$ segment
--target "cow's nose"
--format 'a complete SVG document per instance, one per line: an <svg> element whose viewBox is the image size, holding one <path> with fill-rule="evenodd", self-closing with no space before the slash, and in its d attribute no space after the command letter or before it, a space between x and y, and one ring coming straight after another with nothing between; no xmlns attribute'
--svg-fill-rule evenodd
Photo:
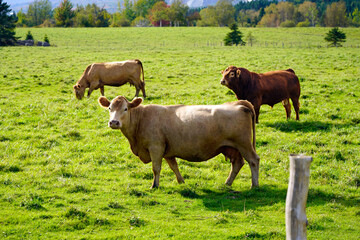
<svg viewBox="0 0 360 240"><path fill-rule="evenodd" d="M119 128L120 126L120 122L117 120L113 120L109 121L109 127L114 128Z"/></svg>
<svg viewBox="0 0 360 240"><path fill-rule="evenodd" d="M225 85L225 80L223 79L221 79L220 82L222 85Z"/></svg>

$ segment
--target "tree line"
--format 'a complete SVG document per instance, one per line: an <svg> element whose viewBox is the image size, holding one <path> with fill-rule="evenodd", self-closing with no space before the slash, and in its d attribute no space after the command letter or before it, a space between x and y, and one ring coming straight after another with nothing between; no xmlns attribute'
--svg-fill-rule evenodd
<svg viewBox="0 0 360 240"><path fill-rule="evenodd" d="M307 27L318 26L335 27L360 26L360 2L347 0L335 1L330 0L326 1L314 0L310 1L296 0L281 1L271 0L263 0L241 1L235 5L232 4L232 0L220 0L213 6L209 6L205 8L191 9L180 0L175 0L168 4L162 0L124 0L122 3L118 2L118 11L112 14L105 9L100 7L95 4L89 4L85 6L80 5L74 6L70 0L62 0L59 6L53 9L49 0L34 0L28 7L26 11L21 10L17 13L12 14L17 18L16 26L21 27L32 27L36 26L49 27L117 27L140 26L199 26L203 27L208 26L230 26L235 23L243 27Z"/></svg>

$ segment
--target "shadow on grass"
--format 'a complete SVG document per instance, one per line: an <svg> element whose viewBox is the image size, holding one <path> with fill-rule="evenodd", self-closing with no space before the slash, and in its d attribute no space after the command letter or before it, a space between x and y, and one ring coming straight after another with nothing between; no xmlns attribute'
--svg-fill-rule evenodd
<svg viewBox="0 0 360 240"><path fill-rule="evenodd" d="M158 100L162 98L162 96L147 96L145 99L149 101L154 100Z"/></svg>
<svg viewBox="0 0 360 240"><path fill-rule="evenodd" d="M333 193L324 192L318 188L309 189L309 190L307 202L307 206L316 206L329 204L332 205L337 205L337 204L350 207L356 206L360 206L360 198L355 196L345 197L342 195L337 194Z"/></svg>
<svg viewBox="0 0 360 240"><path fill-rule="evenodd" d="M316 121L293 121L289 120L291 121L279 121L272 123L268 123L264 124L268 127L272 127L283 132L292 132L294 131L307 133L308 132L316 132L320 131L324 132L328 132L334 127L339 128L350 127L350 124L334 124L326 122Z"/></svg>
<svg viewBox="0 0 360 240"><path fill-rule="evenodd" d="M282 188L278 188L275 186L269 185L265 185L258 188L245 190L246 191L234 191L229 188L224 187L224 189L216 191L207 189L197 189L195 190L187 188L178 192L185 198L196 199L201 199L205 207L213 211L224 211L228 210L234 212L248 211L267 206L273 206L279 204L281 208L285 208L287 189ZM328 193L317 189L310 189L308 195L307 206L315 206L328 204L336 199L336 202L346 206L353 206L360 203L358 199L346 199L343 197L332 193Z"/></svg>
<svg viewBox="0 0 360 240"><path fill-rule="evenodd" d="M224 211L228 210L230 211L237 212L246 211L251 209L254 210L260 207L267 206L272 206L280 202L284 202L286 198L286 189L278 189L272 186L263 186L253 189L248 189L244 191L234 191L230 189L226 189L217 191L207 189L203 189L203 194L199 195L203 202L204 206L213 211Z"/></svg>

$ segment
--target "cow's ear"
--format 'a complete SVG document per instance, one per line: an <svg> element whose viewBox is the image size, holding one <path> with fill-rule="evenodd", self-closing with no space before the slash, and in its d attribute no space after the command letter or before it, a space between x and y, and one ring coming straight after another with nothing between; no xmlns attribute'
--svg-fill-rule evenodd
<svg viewBox="0 0 360 240"><path fill-rule="evenodd" d="M221 73L222 75L224 72L224 70L222 70Z"/></svg>
<svg viewBox="0 0 360 240"><path fill-rule="evenodd" d="M110 102L106 97L102 96L100 97L99 97L98 101L101 107L102 106L104 108L108 108L110 106Z"/></svg>
<svg viewBox="0 0 360 240"><path fill-rule="evenodd" d="M239 78L241 74L241 70L239 69L237 69L236 73L236 77Z"/></svg>
<svg viewBox="0 0 360 240"><path fill-rule="evenodd" d="M134 108L138 106L142 103L143 99L141 98L136 98L134 99L133 99L129 106L130 108Z"/></svg>

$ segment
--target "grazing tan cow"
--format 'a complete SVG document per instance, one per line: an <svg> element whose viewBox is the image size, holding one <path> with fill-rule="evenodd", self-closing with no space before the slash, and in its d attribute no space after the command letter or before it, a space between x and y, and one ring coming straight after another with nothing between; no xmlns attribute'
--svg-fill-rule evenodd
<svg viewBox="0 0 360 240"><path fill-rule="evenodd" d="M250 165L252 176L252 187L258 186L259 158L255 150L255 113L252 105L247 101L240 101L218 105L196 105L192 106L182 105L171 105L167 106L157 105L141 105L142 98L135 98L131 103L121 95L110 101L103 97L99 97L99 104L105 108L109 108L110 117L109 126L114 129L120 129L128 140L132 151L144 163L152 162L152 166L154 177L152 188L158 187L162 161L163 157L174 172L179 183L185 182L177 166L176 157L193 162L205 161L214 157L221 153L230 159L232 166L230 174L225 183L231 185L244 163L243 155Z"/></svg>
<svg viewBox="0 0 360 240"><path fill-rule="evenodd" d="M258 122L259 113L261 105L266 104L272 106L281 101L286 111L287 118L290 119L291 109L289 99L291 99L296 113L296 120L299 120L299 106L300 86L298 78L292 69L273 71L259 74L257 73L251 72L244 68L238 68L234 66L229 66L226 70L221 72L223 76L220 82L222 84L234 91L238 99L250 101L253 105L256 113L256 122Z"/></svg>
<svg viewBox="0 0 360 240"><path fill-rule="evenodd" d="M125 60L127 61L117 62L95 63L88 66L81 77L73 87L77 98L82 100L86 88L89 88L88 93L89 98L93 90L100 88L101 94L104 97L104 85L115 86L120 86L125 84L129 82L130 84L135 86L136 90L135 96L138 97L139 92L140 88L144 97L146 97L145 90L145 86L143 66L140 60ZM141 73L142 75L142 81L141 78Z"/></svg>

